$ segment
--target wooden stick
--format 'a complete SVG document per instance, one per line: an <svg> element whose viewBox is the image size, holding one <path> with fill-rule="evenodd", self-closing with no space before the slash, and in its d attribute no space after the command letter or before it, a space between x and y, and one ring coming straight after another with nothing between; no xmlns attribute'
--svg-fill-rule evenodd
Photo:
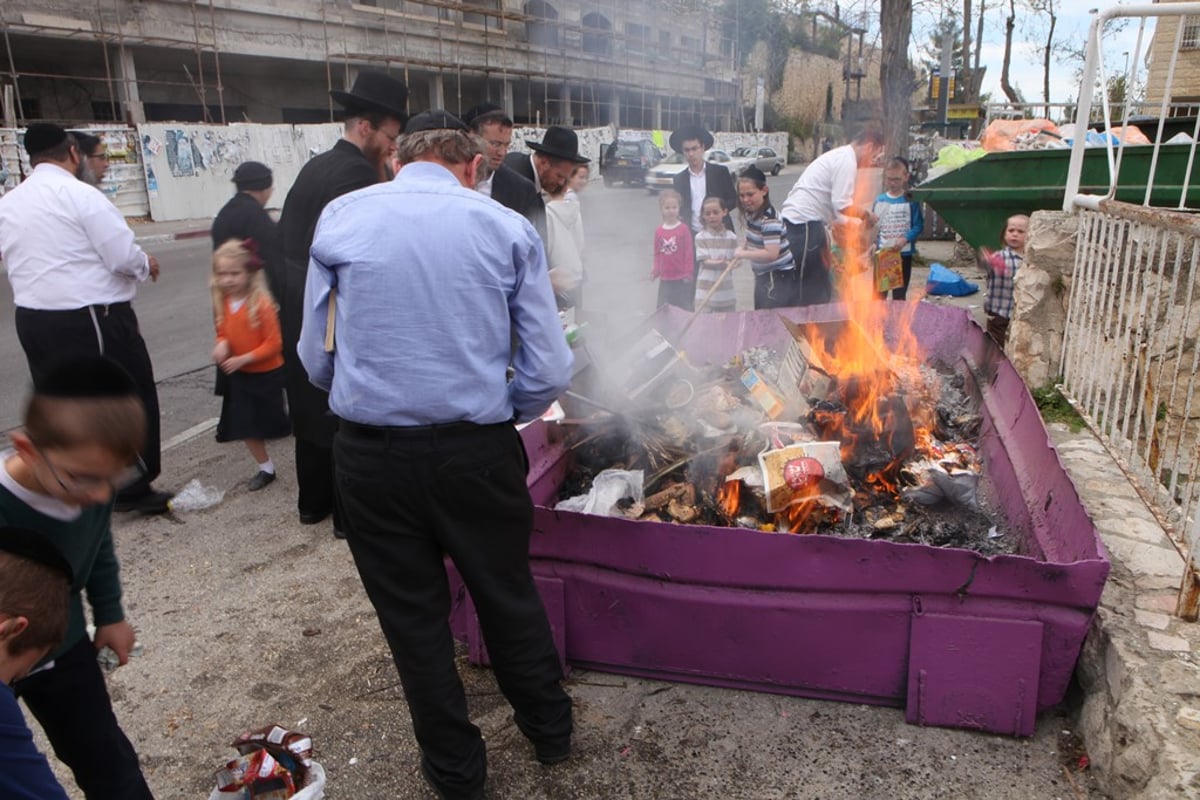
<svg viewBox="0 0 1200 800"><path fill-rule="evenodd" d="M683 338L700 314L707 306L711 298L724 280L736 265L740 259L730 259L726 267L715 282L701 302L700 306L693 310L692 315L680 331L677 337L677 342L682 343Z"/></svg>

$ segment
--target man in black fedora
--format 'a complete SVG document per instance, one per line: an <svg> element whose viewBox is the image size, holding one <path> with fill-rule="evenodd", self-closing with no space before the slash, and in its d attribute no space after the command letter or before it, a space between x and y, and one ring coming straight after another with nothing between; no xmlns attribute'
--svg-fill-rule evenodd
<svg viewBox="0 0 1200 800"><path fill-rule="evenodd" d="M463 117L463 121L483 141L486 167L485 176L479 180L476 189L504 206L520 213L534 225L544 242L546 238L545 204L533 182L504 163L510 145L514 123L504 110L496 104L485 102L472 107Z"/></svg>
<svg viewBox="0 0 1200 800"><path fill-rule="evenodd" d="M711 133L699 125L688 125L675 130L669 138L669 144L674 151L683 154L688 166L674 176L674 187L682 196L681 217L690 227L694 234L702 231L701 207L705 197L718 197L727 211L733 211L737 206L737 193L733 178L726 166L706 161L705 154L713 145L713 137ZM726 227L733 231L732 215L727 215L725 219Z"/></svg>
<svg viewBox="0 0 1200 800"><path fill-rule="evenodd" d="M510 152L504 159L504 164L533 182L544 202L562 193L577 164L590 164L590 159L580 156L578 149L578 137L573 130L558 126L550 126L540 142L526 140L526 144L533 152L529 155ZM580 302L580 276L566 269L559 269L563 260L558 257L557 248L570 246L569 242L557 243L554 236L543 235L552 283L561 309L576 305Z"/></svg>
<svg viewBox="0 0 1200 800"><path fill-rule="evenodd" d="M407 87L403 82L379 71L360 70L350 91L330 91L331 97L346 109L345 133L332 149L311 159L301 170L285 200L279 225L284 261L273 275L268 261L268 279L279 303L289 406L294 431L299 515L302 524L316 524L332 514L335 536L343 530L334 492L332 446L337 420L328 409L328 395L311 384L295 352L303 317L303 301L313 235L321 212L330 201L346 193L380 182L386 176L387 162L407 119Z"/></svg>

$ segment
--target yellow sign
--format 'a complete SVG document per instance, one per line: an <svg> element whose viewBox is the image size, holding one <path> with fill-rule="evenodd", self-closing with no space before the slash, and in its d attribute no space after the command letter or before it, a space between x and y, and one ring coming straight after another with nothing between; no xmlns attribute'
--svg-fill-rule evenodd
<svg viewBox="0 0 1200 800"><path fill-rule="evenodd" d="M972 105L952 105L947 110L947 119L976 119L979 115L979 107Z"/></svg>

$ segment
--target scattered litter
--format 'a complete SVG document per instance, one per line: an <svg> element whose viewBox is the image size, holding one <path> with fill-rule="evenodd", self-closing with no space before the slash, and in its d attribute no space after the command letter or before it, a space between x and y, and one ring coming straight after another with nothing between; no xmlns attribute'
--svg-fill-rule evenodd
<svg viewBox="0 0 1200 800"><path fill-rule="evenodd" d="M558 503L554 509L607 516L625 516L624 512L618 505L619 501L628 498L635 504L641 504L644 498L643 487L643 470L633 470L606 469L596 475L587 494L568 498Z"/></svg>
<svg viewBox="0 0 1200 800"><path fill-rule="evenodd" d="M312 760L312 739L307 735L287 730L276 724L240 734L232 744L239 755L216 772L216 788L211 792L209 800L232 800L237 797L246 800L316 800L323 798L326 775L320 764Z"/></svg>
<svg viewBox="0 0 1200 800"><path fill-rule="evenodd" d="M222 502L225 492L214 487L206 487L197 479L191 479L168 503L168 507L171 512L188 512L204 510Z"/></svg>
<svg viewBox="0 0 1200 800"><path fill-rule="evenodd" d="M938 262L933 262L930 267L930 271L926 285L926 294L933 295L964 296L973 294L979 291L978 285L968 281L961 275Z"/></svg>

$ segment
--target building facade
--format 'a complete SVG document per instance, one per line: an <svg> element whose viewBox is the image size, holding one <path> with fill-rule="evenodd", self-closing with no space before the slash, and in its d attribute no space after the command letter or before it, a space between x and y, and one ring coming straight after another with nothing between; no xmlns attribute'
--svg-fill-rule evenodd
<svg viewBox="0 0 1200 800"><path fill-rule="evenodd" d="M381 69L404 79L410 88L410 111L441 107L460 112L486 99L506 107L518 123L669 129L690 120L728 131L738 124L740 104L734 48L710 0L98 0L95 4L66 0L4 0L0 12L5 58L0 63L4 123L11 128L42 119L74 125L107 121L134 124L150 121L304 123L336 120L339 110L329 101L329 90L347 88L360 68Z"/></svg>

